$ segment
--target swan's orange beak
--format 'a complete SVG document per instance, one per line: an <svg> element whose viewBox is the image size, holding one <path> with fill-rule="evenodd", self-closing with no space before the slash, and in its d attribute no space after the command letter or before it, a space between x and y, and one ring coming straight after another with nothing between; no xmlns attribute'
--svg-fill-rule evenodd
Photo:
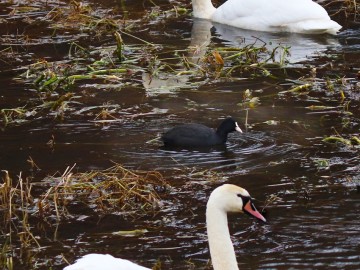
<svg viewBox="0 0 360 270"><path fill-rule="evenodd" d="M243 209L244 209L244 211L253 216L265 222L266 222L266 220L257 210L254 205L251 201L250 199L245 205Z"/></svg>

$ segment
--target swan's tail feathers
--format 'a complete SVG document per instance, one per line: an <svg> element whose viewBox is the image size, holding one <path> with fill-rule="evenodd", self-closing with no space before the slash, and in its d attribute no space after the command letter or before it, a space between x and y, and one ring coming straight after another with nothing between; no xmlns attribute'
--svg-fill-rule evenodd
<svg viewBox="0 0 360 270"><path fill-rule="evenodd" d="M338 31L343 27L336 22L331 20L306 20L308 21L304 21L292 24L287 26L290 31L291 32L295 32L307 34L323 34L327 33L332 35L336 35Z"/></svg>

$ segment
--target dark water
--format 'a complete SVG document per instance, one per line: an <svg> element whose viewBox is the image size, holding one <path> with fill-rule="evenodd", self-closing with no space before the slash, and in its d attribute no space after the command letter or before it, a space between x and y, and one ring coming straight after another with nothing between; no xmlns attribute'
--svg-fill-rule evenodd
<svg viewBox="0 0 360 270"><path fill-rule="evenodd" d="M95 216L79 217L88 213L77 213L73 219L56 224L37 224L35 230L43 249L24 250L19 246L14 247L14 254L25 252L27 257L34 256L31 267L17 258L14 269L59 269L66 265L61 255L70 261L89 252L106 253L133 260L150 268L160 257L164 269L205 269L209 256L205 231L205 204L210 191L221 183L233 183L245 187L257 201L260 210L271 196L277 196L265 209L268 223L262 224L243 216L231 216L230 225L240 269L360 269L360 239L359 146L332 145L322 142L323 137L340 133L344 138L359 137L359 91L360 31L353 19L338 16L345 28L337 37L315 37L286 34L274 34L245 31L193 19L189 16L148 16L151 10L170 10L173 5L190 8L188 1L155 1L158 7L149 2L129 1L88 1L99 15L106 14L113 6L118 14L136 22L132 34L158 46L157 52L162 59L174 57L176 51L182 52L192 45L201 46L200 55L211 49L267 43L269 50L280 43L291 46L286 69L274 70L275 78L237 73L230 78L179 75L163 68L150 81L149 72L146 68L117 84L95 81L81 81L75 84L74 90L79 97L71 104L71 110L59 121L52 113L26 117L26 121L1 127L0 159L1 169L10 171L14 177L21 172L39 182L45 175L64 171L66 167L76 163L76 171L108 168L114 160L128 168L160 171L176 189L165 198L163 208L156 214L137 218L125 217L118 213L100 218ZM59 30L56 35L45 25L30 26L25 17L36 18L48 13L52 6L16 16L8 15L13 6L5 2L0 2L1 17L7 22L2 30L2 50L12 47L13 55L2 54L0 109L24 106L38 99L34 86L26 81L15 79L26 70L27 65L39 59L70 62L68 55L71 41L75 41L87 48L98 48L115 45L111 35L95 37L86 32ZM243 135L231 134L226 147L195 150L164 149L151 141L168 128L184 122L199 122L215 128L224 117L230 115L236 118L244 129L246 112L240 105L247 88L262 102L248 112L248 129ZM311 78L316 83L313 91L299 95L288 93L278 94L295 86L294 82L302 77ZM149 232L139 237L112 236L113 231L148 228ZM105 106L119 119L103 125L95 116ZM123 34L124 41L130 51L142 43L138 40ZM335 89L330 91L326 79L348 78L343 84L335 84ZM31 170L28 160L30 156L42 170ZM310 110L311 106L325 106L325 110ZM176 66L177 59L162 62ZM30 38L29 44L17 40L25 38ZM312 68L316 68L316 76L310 76ZM345 94L345 100L340 99L340 90ZM47 144L53 138L55 145Z"/></svg>

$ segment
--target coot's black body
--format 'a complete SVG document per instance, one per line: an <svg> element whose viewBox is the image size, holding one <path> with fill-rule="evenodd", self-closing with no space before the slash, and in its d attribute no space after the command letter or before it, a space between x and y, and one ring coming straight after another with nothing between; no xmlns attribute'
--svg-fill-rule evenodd
<svg viewBox="0 0 360 270"><path fill-rule="evenodd" d="M222 121L222 122L216 131L204 125L200 124L186 124L175 127L166 132L161 138L165 146L177 146L198 147L220 145L226 143L228 134L235 131L242 132L235 120L230 117Z"/></svg>

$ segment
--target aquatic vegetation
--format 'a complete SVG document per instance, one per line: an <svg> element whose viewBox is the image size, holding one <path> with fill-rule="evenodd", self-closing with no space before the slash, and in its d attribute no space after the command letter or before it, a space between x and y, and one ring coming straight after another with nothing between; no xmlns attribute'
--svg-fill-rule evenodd
<svg viewBox="0 0 360 270"><path fill-rule="evenodd" d="M0 227L2 248L0 252L0 263L10 270L14 269L13 260L23 256L24 264L33 265L36 255L25 258L27 250L37 253L41 251L44 240L37 236L42 233L39 229L41 223L52 224L58 224L65 220L80 218L76 214L72 214L72 209L87 208L101 216L111 213L117 213L121 215L129 215L133 217L156 212L163 197L172 189L160 173L155 171L136 171L127 169L117 163L114 166L105 170L80 173L72 173L75 166L66 169L62 176L48 176L39 183L30 183L31 178L24 178L21 173L16 181L12 179L7 171L3 171L4 176L0 185ZM21 246L24 252L19 253L15 246ZM119 235L125 232L118 232Z"/></svg>
<svg viewBox="0 0 360 270"><path fill-rule="evenodd" d="M47 215L46 209L65 209L61 212L57 212L56 215L59 219L69 212L64 208L68 208L72 201L79 202L81 201L88 205L96 212L104 214L119 211L125 213L129 213L136 214L156 209L161 200L158 191L164 192L170 188L169 184L165 180L159 172L143 171L131 171L117 164L107 170L99 171L94 171L83 173L72 173L71 169L66 170L60 178L53 177L49 177L43 180L46 183L57 181L57 184L49 188L45 194L39 197L38 208L37 214L41 216Z"/></svg>
<svg viewBox="0 0 360 270"><path fill-rule="evenodd" d="M325 4L325 7L328 8L334 5L335 6L339 6L337 5L341 4L340 8L334 13L332 15L342 14L346 17L350 17L350 16L354 18L354 21L358 20L359 15L360 11L360 6L357 0L345 0L341 1L337 0L330 0L329 3Z"/></svg>
<svg viewBox="0 0 360 270"><path fill-rule="evenodd" d="M270 51L264 44L259 47L256 43L240 48L217 48L216 50L209 48L208 53L195 64L185 56L190 51L175 51L172 58L162 58L155 45L144 41L142 46L129 46L123 43L122 34L128 35L128 33L121 32L114 32L115 45L89 50L75 43L71 44L69 51L69 59L52 62L41 60L28 66L26 71L16 78L17 82L31 83L37 91L37 96L21 109L21 114L19 108L11 108L5 109L0 112L3 117L3 125L17 124L38 116L47 114L63 120L66 112L74 111L73 105L78 107L83 97L80 93L74 93L81 83L92 81L98 85L107 84L113 84L118 87L124 85L138 84L138 74L146 71L151 81L158 77L160 73L178 77L177 80L189 81L190 86L193 79L218 79L223 78L231 80L236 76L246 76L275 78L271 71L277 71L284 68L285 59L288 49L279 46ZM278 50L284 50L280 57L280 63L277 59Z"/></svg>
<svg viewBox="0 0 360 270"><path fill-rule="evenodd" d="M40 249L40 244L37 238L32 231L32 225L30 225L30 214L32 213L31 209L34 205L34 198L31 193L31 185L28 180L23 180L21 174L16 184L12 179L7 171L2 171L4 175L2 183L0 185L0 231L2 236L0 240L3 244L0 253L0 261L3 266L10 270L15 269L14 266L13 257L19 256L17 247L21 247L21 250L26 249Z"/></svg>
<svg viewBox="0 0 360 270"><path fill-rule="evenodd" d="M204 72L207 76L212 76L216 78L224 77L230 79L233 77L242 76L269 77L277 77L272 74L272 70L278 70L284 68L287 62L286 58L289 53L289 48L282 46L278 46L272 50L267 47L265 43L259 46L256 42L255 43L239 48L232 47L218 48L209 52L200 62L200 71Z"/></svg>
<svg viewBox="0 0 360 270"><path fill-rule="evenodd" d="M120 52L121 56L118 55L117 58L111 59L108 54L119 52L120 45L114 46L96 51L92 52L92 57L99 57L94 61L87 64L85 60L76 59L74 54L78 54L78 49L73 49L80 47L75 44L71 49L71 56L75 58L73 61L66 61L50 62L43 60L30 65L26 71L16 79L18 81L31 82L34 87L37 91L37 97L35 97L23 107L19 108L10 108L2 109L0 113L3 119L3 125L14 124L19 124L40 114L55 112L55 115L63 117L65 112L71 110L70 105L73 99L79 99L79 95L74 93L73 87L77 82L86 80L97 81L98 83L105 82L112 82L118 84L125 78L129 76L142 68L122 62L122 57L126 57L124 53ZM119 40L120 36L117 32L117 39ZM128 58L128 62L133 61ZM103 53L106 56L102 57Z"/></svg>
<svg viewBox="0 0 360 270"><path fill-rule="evenodd" d="M332 144L340 144L348 146L358 146L358 148L360 144L360 140L359 137L355 136L353 136L349 139L344 138L342 137L334 136L324 137L323 142L324 142Z"/></svg>
<svg viewBox="0 0 360 270"><path fill-rule="evenodd" d="M360 118L359 120L357 110L358 102L353 98L359 95L358 89L354 88L353 78L332 78L326 77L310 83L307 82L299 86L297 86L289 90L281 92L282 95L291 93L301 98L307 97L313 104L306 107L310 112L312 114L324 115L321 119L322 122L333 121L333 130L335 134L325 137L321 142L332 144L338 144L348 146L353 146L357 147L359 134L355 127L359 124ZM335 123L334 119L339 119Z"/></svg>
<svg viewBox="0 0 360 270"><path fill-rule="evenodd" d="M113 167L100 171L92 171L84 173L72 173L75 165L71 168L67 168L61 176L48 176L39 183L30 183L30 178L23 179L21 174L15 184L6 170L4 174L3 182L0 187L0 205L1 209L7 209L6 213L3 217L5 222L14 221L14 216L21 209L22 218L15 217L20 220L28 219L27 215L30 213L39 217L56 217L57 222L64 218L69 218L69 208L72 202L78 203L83 201L85 205L90 205L94 211L104 214L119 211L124 214L138 214L142 212L152 211L157 208L161 198L160 194L168 192L171 187L158 171L136 171L127 169L117 163ZM33 195L33 188L42 190L41 194L37 194L36 199Z"/></svg>
<svg viewBox="0 0 360 270"><path fill-rule="evenodd" d="M3 118L2 122L6 125L9 123L21 123L21 122L26 116L27 111L25 108L19 107L20 108L5 109L1 109L0 114Z"/></svg>

